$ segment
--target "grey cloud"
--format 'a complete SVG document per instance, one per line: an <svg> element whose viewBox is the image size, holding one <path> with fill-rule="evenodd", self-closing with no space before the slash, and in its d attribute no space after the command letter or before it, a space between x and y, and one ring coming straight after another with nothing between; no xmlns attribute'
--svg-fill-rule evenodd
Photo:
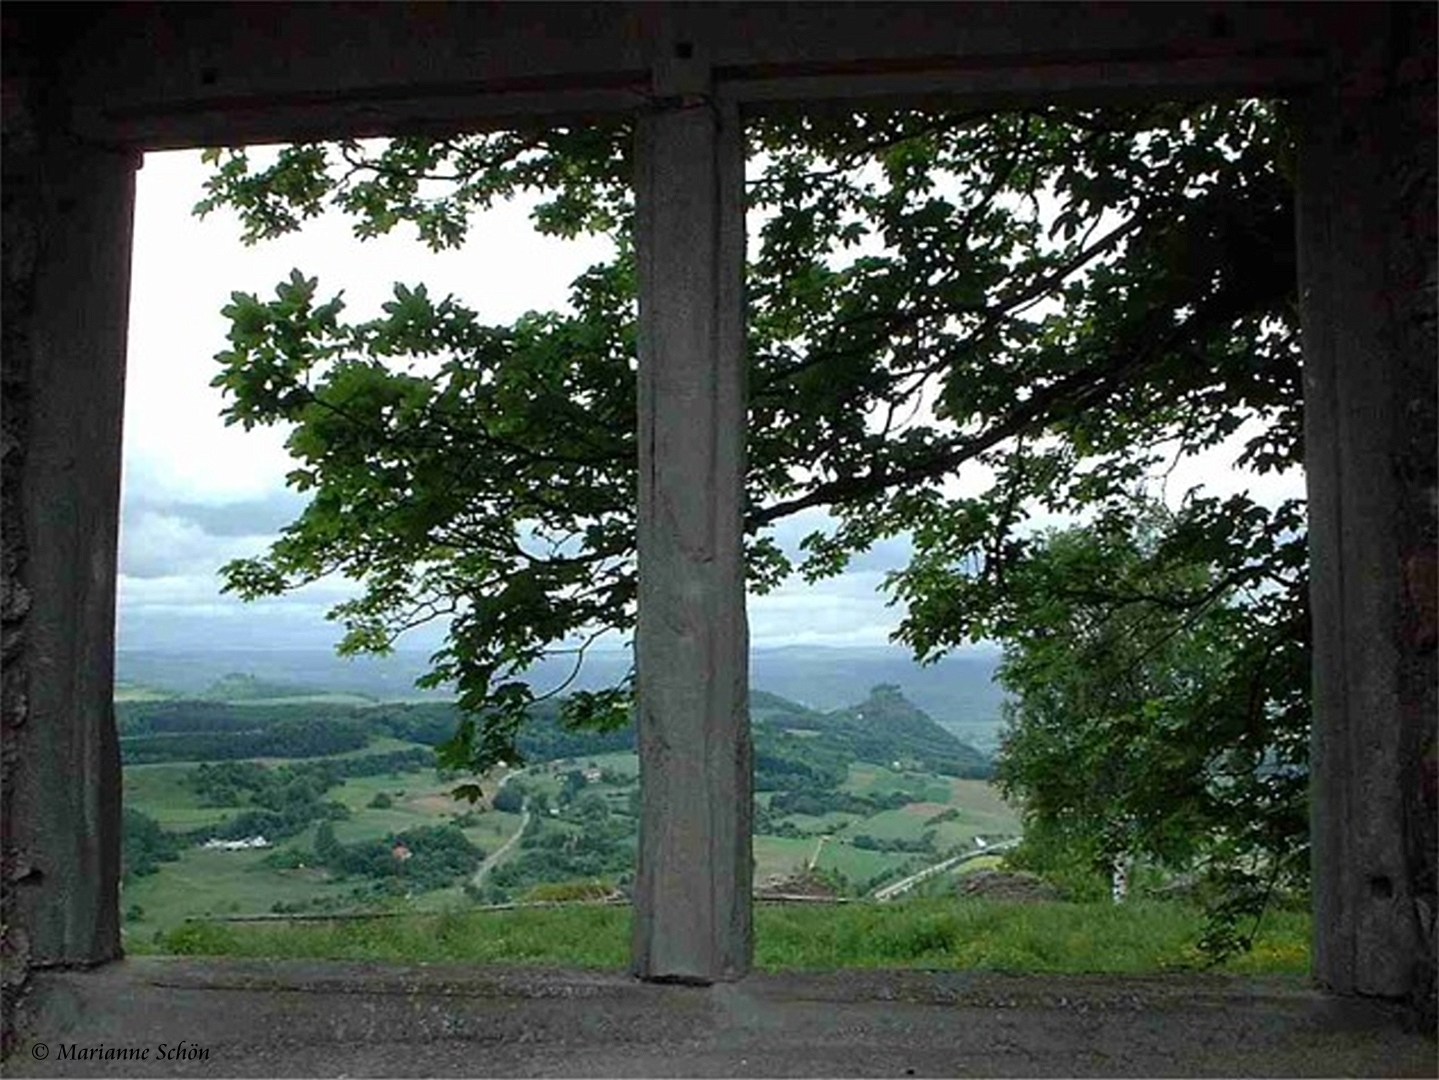
<svg viewBox="0 0 1439 1080"><path fill-rule="evenodd" d="M257 499L215 504L155 497L138 485L127 487L121 518L121 573L134 578L162 578L213 574L230 559L262 552L281 530L303 510L306 500L289 491L277 490Z"/></svg>
<svg viewBox="0 0 1439 1080"><path fill-rule="evenodd" d="M797 562L805 555L799 544L803 538L814 532L830 533L837 525L836 519L822 509L805 510L775 523L768 533L789 557ZM912 555L912 545L908 536L902 535L882 540L867 551L857 554L850 563L850 571L883 573L906 566Z"/></svg>
<svg viewBox="0 0 1439 1080"><path fill-rule="evenodd" d="M297 517L308 503L306 498L287 489L276 489L261 498L222 503L204 503L152 497L141 490L127 490L122 513L126 518L148 512L158 512L170 517L192 522L208 535L218 537L245 537L274 534Z"/></svg>
<svg viewBox="0 0 1439 1080"><path fill-rule="evenodd" d="M268 535L213 535L191 520L167 513L145 511L123 518L121 527L120 573L133 578L165 578L212 575L229 559L261 552L270 539Z"/></svg>

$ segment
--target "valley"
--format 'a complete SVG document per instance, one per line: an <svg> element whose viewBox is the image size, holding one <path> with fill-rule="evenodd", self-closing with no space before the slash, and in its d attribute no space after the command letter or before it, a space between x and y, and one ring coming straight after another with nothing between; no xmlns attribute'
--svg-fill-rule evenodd
<svg viewBox="0 0 1439 1080"><path fill-rule="evenodd" d="M455 730L455 707L444 701L374 702L347 688L329 692L295 681L226 674L199 692L181 695L145 683L123 685L116 699L125 764L126 870L121 903L127 947L136 951L158 948L188 920L388 912L449 912L499 904L590 898L624 892L632 876L638 817L638 766L631 729L605 733L569 731L558 724L557 709L539 706L518 742L525 762L479 778L483 797L472 805L450 795L465 778L436 772L432 748ZM896 686L882 684L848 708L821 711L761 690L752 695L755 749L755 883L760 894L799 889L864 898L931 865L1011 838L1020 831L1016 815L987 783L988 759L914 706ZM918 886L932 892L953 886L948 872Z"/></svg>

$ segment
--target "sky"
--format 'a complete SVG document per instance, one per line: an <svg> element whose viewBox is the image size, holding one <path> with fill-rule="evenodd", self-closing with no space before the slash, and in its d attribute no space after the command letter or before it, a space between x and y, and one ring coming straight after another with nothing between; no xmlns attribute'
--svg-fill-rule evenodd
<svg viewBox="0 0 1439 1080"><path fill-rule="evenodd" d="M361 243L338 213L317 218L296 235L245 247L237 217L225 210L197 220L189 210L202 196L206 168L195 151L148 154L138 176L127 373L118 629L119 648L262 647L331 646L338 628L323 617L328 607L354 593L353 582L323 581L286 597L246 603L220 593L219 567L231 558L260 554L305 503L284 485L289 463L281 430L226 427L220 415L224 399L209 383L220 369L212 357L224 348L227 323L220 312L234 290L266 295L295 268L319 280L320 296L343 289L350 319L376 316L396 281L427 284L432 295L456 294L490 322L508 322L524 312L564 306L571 280L611 251L605 240L553 240L532 231L525 201L501 205L475 221L463 250L437 253L402 232ZM793 645L868 646L885 644L900 617L877 589L886 571L901 564L907 547L896 540L859 559L848 574L813 587L796 581L748 603L752 643L757 647ZM827 519L818 511L785 523L779 537L787 548ZM432 648L438 636L421 630L404 641L415 648Z"/></svg>
<svg viewBox="0 0 1439 1080"><path fill-rule="evenodd" d="M520 200L495 208L472 222L470 238L462 250L433 253L408 232L360 242L339 214L325 214L289 237L245 247L236 217L224 210L200 220L191 214L207 172L197 151L147 154L137 185L124 447L118 629L119 648L328 647L338 638L337 626L324 618L329 606L355 593L354 583L329 579L287 596L247 604L220 593L219 567L232 558L260 554L305 504L283 481L290 466L281 430L224 426L220 391L208 385L219 369L212 357L225 347L226 321L220 312L234 290L267 295L295 268L318 280L322 298L344 289L349 319L372 318L397 282L426 284L434 297L454 293L488 322L508 322L526 311L563 307L572 278L610 253L607 240L543 238L530 227L528 202ZM810 586L797 579L748 602L752 645L759 648L793 645L870 646L886 644L902 615L878 588L887 572L904 564L909 547L899 537L856 559L846 575ZM1232 490L1249 481L1230 473L1223 454L1184 467L1169 481L1172 493L1204 478L1217 491ZM828 521L820 510L782 522L776 536L787 550L794 551L799 538ZM1291 476L1265 482L1262 494L1274 500L1302 490L1302 479ZM432 649L439 632L418 631L401 645Z"/></svg>

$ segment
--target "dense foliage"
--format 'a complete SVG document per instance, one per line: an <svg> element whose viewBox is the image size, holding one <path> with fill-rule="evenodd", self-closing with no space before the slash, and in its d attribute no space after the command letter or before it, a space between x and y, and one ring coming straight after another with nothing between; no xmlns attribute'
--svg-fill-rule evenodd
<svg viewBox="0 0 1439 1080"><path fill-rule="evenodd" d="M490 876L485 894L486 899L505 900L521 894L538 883L590 879L626 880L633 874L636 843L636 823L633 816L615 812L605 799L587 795L577 809L576 824L557 824L538 816L532 819L530 829L517 856L495 869Z"/></svg>
<svg viewBox="0 0 1439 1080"><path fill-rule="evenodd" d="M259 757L318 758L362 748L370 738L361 723L305 716L277 721L262 727L248 730L186 731L147 735L122 736L120 740L122 759L125 764L143 764L169 761L239 759Z"/></svg>
<svg viewBox="0 0 1439 1080"><path fill-rule="evenodd" d="M213 825L194 830L195 839L239 840L260 835L272 841L296 835L316 821L342 820L350 815L345 805L324 799L325 792L342 781L344 760L325 761L273 767L249 761L224 761L214 765L202 763L187 775L187 782L205 806L234 807L240 811ZM229 738L240 738L242 733L232 733Z"/></svg>
<svg viewBox="0 0 1439 1080"><path fill-rule="evenodd" d="M882 538L908 536L913 556L887 583L906 613L898 634L923 659L979 637L1007 644L1006 680L1019 698L1007 782L1028 800L1036 830L1063 828L1103 859L1122 849L1174 864L1191 861L1252 877L1285 863L1304 842L1298 787L1306 713L1303 514L1296 501L1270 508L1246 495L1171 494L1168 516L1152 513L1164 466L1224 446L1254 474L1300 464L1302 423L1288 142L1282 121L1263 102L1204 105L786 118L751 123L748 206L759 235L748 270L750 427L745 525L750 584L763 591L797 567L773 542L772 525L806 508L827 508L835 526L807 537L797 569L811 578L834 574ZM616 254L575 281L568 313L529 313L508 326L486 326L462 300L399 282L381 315L349 323L341 299L298 271L268 299L234 293L219 377L231 423L291 425L292 485L312 502L267 554L227 566L228 587L248 598L279 593L340 570L363 582L363 595L336 608L346 650L381 650L417 623L450 620L432 678L457 682L464 714L444 757L473 769L510 755L530 697L523 668L545 650L634 625L634 290L628 130L589 128L284 149L263 169L243 151L217 151L204 210L236 208L249 241L288 232L330 203L353 216L362 237L410 223L435 248L463 243L473 212L523 189L542 193L535 224L549 233L605 232ZM1078 516L1086 532L1060 542L1034 530L1045 515ZM619 698L576 697L570 716L594 719ZM1032 749L1060 730L1070 765ZM1096 765L1096 798L1083 763Z"/></svg>
<svg viewBox="0 0 1439 1080"><path fill-rule="evenodd" d="M351 875L375 879L397 891L427 891L452 885L458 877L474 873L484 857L484 852L468 840L461 829L452 824L417 827L374 840L342 845L336 838L331 825L326 821L317 830L314 846L314 860L340 878Z"/></svg>
<svg viewBox="0 0 1439 1080"><path fill-rule="evenodd" d="M123 737L157 734L212 732L255 731L279 722L301 720L347 720L356 715L356 707L324 703L261 703L242 705L207 699L120 700L114 705L119 733Z"/></svg>
<svg viewBox="0 0 1439 1080"><path fill-rule="evenodd" d="M1289 566L1287 574L1251 573L1263 552L1249 552L1249 565L1199 564L1175 538L1173 515L1154 505L1139 530L1072 529L1046 535L1023 570L1049 579L1042 591L1019 586L994 615L1030 630L1008 643L1000 677L1019 694L1010 706L998 776L1002 789L1024 799L1027 847L1016 858L1042 869L1111 870L1135 861L1198 876L1205 890L1219 897L1206 944L1219 953L1248 945L1254 926L1238 922L1276 890L1303 889L1309 868L1306 819L1309 648L1301 566Z"/></svg>
<svg viewBox="0 0 1439 1080"><path fill-rule="evenodd" d="M185 838L175 833L165 830L150 816L130 807L125 807L122 819L122 876L126 878L151 874L157 872L160 863L177 860L186 845Z"/></svg>

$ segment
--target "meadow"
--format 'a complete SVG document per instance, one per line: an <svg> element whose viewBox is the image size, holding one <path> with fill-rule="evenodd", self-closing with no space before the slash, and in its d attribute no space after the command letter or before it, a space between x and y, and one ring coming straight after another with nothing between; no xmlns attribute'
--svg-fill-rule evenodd
<svg viewBox="0 0 1439 1080"><path fill-rule="evenodd" d="M836 905L757 905L755 964L759 970L818 970L871 967L986 970L999 972L1129 974L1203 969L1206 965L1194 945L1200 929L1200 913L1185 904L1142 901L1123 904L1022 903L948 897ZM435 915L273 924L194 922L174 929L159 943L134 950L246 957L289 957L420 962L526 963L621 969L628 964L630 912L625 906L578 905L565 907L498 911L447 911ZM1308 971L1309 914L1303 911L1275 911L1267 915L1253 950L1214 969L1233 973L1305 976Z"/></svg>
<svg viewBox="0 0 1439 1080"><path fill-rule="evenodd" d="M927 828L935 831L937 850L972 846L974 836L1018 833L1018 819L986 783L896 770L858 762L851 765L845 787L858 793L904 791L921 802L866 817L848 812L783 818L799 835L756 835L754 845L756 882L793 877L813 865L857 885L885 874L897 876L935 860L933 854L866 850L850 843L857 834L885 840L917 841ZM222 918L307 910L361 909L375 906L355 893L356 881L332 881L324 871L304 865L281 869L268 857L272 851L293 852L292 862L305 863L313 853L316 824L266 850L218 851L192 847L151 875L130 879L122 899L127 944L153 943L191 918ZM373 840L421 826L455 822L486 855L497 851L520 829L521 815L456 801L450 794L455 782L440 780L432 769L412 769L346 779L324 795L348 809L349 817L333 823L334 835L344 845ZM125 802L156 819L166 830L187 831L218 823L235 810L204 805L186 780L194 763L162 763L125 767ZM618 809L629 799L637 779L638 761L634 753L606 753L533 765L520 773L527 790L557 802L565 774L576 768L601 768L613 782L588 785ZM458 881L451 887L413 895L402 902L406 910L430 912L471 905ZM418 745L384 737L343 758L411 749ZM481 779L487 799L498 789L502 771ZM947 811L951 819L930 825L931 818ZM550 818L554 828L570 828L563 819ZM266 765L284 765L286 759L263 759Z"/></svg>
<svg viewBox="0 0 1439 1080"><path fill-rule="evenodd" d="M480 872L435 889L397 877L386 891L362 875L338 878L314 863L319 818L267 849L228 851L189 846L155 873L128 879L122 894L125 948L132 953L560 964L619 969L629 963L628 907L587 905L501 910L481 906L502 876L519 881L499 898L522 900L576 893L576 883L514 866L503 876L491 872L517 858L533 862L532 843L553 851L583 844L590 829L632 830L639 760L633 752L609 752L541 762L513 771L514 791L529 800L526 816L514 797L503 811L489 805L507 777L503 769L480 779L485 798L473 805L451 797L456 782L403 758L378 764L374 775L348 775L321 796L343 808L330 826L339 845L356 845L431 826L451 823L489 857ZM841 887L847 903L756 906L756 965L761 969L908 967L1028 972L1129 973L1199 968L1200 912L1182 903L1021 903L955 895L956 876L1001 865L1000 855L983 856L925 882L916 892L884 903L862 898L878 887L956 854L1019 835L1019 817L988 782L925 772L910 755L880 762L849 759L832 789L816 789L807 813L777 813L774 790L758 793L766 828L754 838L756 884L782 883L813 868ZM202 837L237 809L205 805L189 781L195 762L168 762L125 767L125 800L167 829ZM1225 971L1301 974L1308 970L1308 914L1271 911L1254 950L1227 963ZM362 748L331 756L345 759L417 750L422 744L378 734ZM545 824L514 845L526 817ZM317 759L263 758L273 768ZM568 866L563 858L544 872L563 876Z"/></svg>

